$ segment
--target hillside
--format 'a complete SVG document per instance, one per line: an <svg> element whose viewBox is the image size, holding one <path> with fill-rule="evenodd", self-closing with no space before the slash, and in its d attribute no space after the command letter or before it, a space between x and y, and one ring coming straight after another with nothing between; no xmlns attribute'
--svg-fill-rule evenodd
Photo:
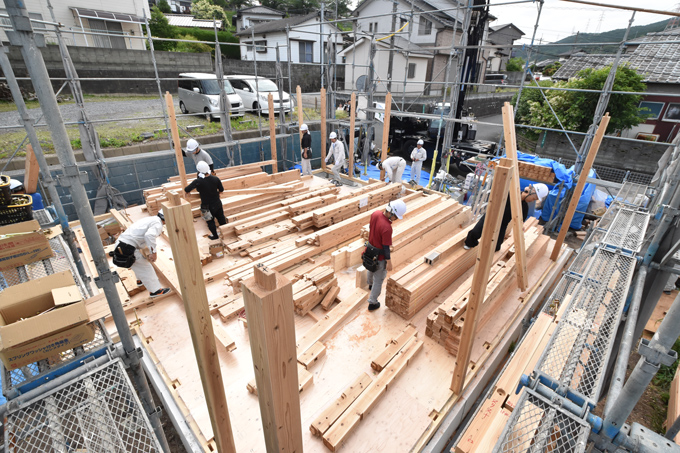
<svg viewBox="0 0 680 453"><path fill-rule="evenodd" d="M586 43L616 43L622 40L626 30L625 28L598 33L581 33L573 35L556 42L556 44L565 44L573 43L575 48L579 48L579 44ZM538 61L549 59L558 58L558 55L569 51L572 47L564 46L548 46L541 46L539 54L532 54L531 61ZM663 31L669 20L665 20L651 24L640 26L632 26L629 38L631 40L637 37L643 36L649 33ZM608 46L588 46L583 48L589 53L615 53L617 49L618 45L610 45ZM526 50L521 50L515 55L526 59Z"/></svg>

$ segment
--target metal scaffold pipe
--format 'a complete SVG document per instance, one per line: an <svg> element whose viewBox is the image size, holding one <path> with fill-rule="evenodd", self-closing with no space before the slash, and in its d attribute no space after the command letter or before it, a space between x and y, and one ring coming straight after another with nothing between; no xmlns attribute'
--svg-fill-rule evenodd
<svg viewBox="0 0 680 453"><path fill-rule="evenodd" d="M57 157L63 169L63 173L59 178L60 184L68 189L73 199L75 208L93 257L95 267L99 275L97 285L102 288L105 294L145 411L148 415L158 439L165 451L169 450L160 421L159 414L154 404L148 383L141 367L138 355L116 287L117 275L110 270L106 254L98 232L94 217L83 182L87 175L79 169L71 145L38 43L45 43L41 35L34 35L30 22L28 12L22 0L6 0L5 4L14 30L6 32L11 44L20 47L22 55L49 128Z"/></svg>

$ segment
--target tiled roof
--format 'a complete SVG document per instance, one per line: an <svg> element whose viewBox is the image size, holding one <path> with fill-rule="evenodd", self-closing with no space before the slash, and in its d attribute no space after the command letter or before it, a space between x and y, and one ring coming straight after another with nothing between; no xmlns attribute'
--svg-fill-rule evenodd
<svg viewBox="0 0 680 453"><path fill-rule="evenodd" d="M292 27L303 23L320 15L317 11L303 16L295 16L254 25L254 34L260 34L281 31L285 31L287 26L291 26ZM251 27L250 27L235 34L237 36L248 36L252 34Z"/></svg>

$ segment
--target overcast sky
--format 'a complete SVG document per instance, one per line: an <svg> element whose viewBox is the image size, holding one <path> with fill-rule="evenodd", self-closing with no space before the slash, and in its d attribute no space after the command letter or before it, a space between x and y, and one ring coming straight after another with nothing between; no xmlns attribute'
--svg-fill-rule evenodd
<svg viewBox="0 0 680 453"><path fill-rule="evenodd" d="M632 11L585 5L557 0L545 0L536 37L537 43L542 37L543 42L553 42L579 32L586 33L597 33L627 27ZM513 23L526 34L521 42L530 42L536 20L538 8L538 3L528 3L503 6L492 6L489 11L498 18L492 25ZM679 6L680 0L592 0L598 3L638 7L657 10L674 10ZM633 25L645 25L670 18L672 16L636 12ZM506 0L493 0L489 3L500 3Z"/></svg>

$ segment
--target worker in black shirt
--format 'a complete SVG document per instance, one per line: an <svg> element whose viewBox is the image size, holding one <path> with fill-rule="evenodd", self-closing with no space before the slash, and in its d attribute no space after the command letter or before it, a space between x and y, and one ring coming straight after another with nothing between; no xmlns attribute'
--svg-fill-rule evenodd
<svg viewBox="0 0 680 453"><path fill-rule="evenodd" d="M301 141L301 175L312 175L311 158L312 160L312 140L306 124L302 124L300 127Z"/></svg>
<svg viewBox="0 0 680 453"><path fill-rule="evenodd" d="M191 190L196 189L200 195L201 203L201 213L211 233L209 239L213 240L218 239L217 228L215 224L215 220L219 221L219 225L225 225L227 221L224 214L223 207L220 197L220 192L224 191L221 180L216 176L210 174L211 172L209 165L203 161L197 163L197 178L188 185L184 190L188 194Z"/></svg>

